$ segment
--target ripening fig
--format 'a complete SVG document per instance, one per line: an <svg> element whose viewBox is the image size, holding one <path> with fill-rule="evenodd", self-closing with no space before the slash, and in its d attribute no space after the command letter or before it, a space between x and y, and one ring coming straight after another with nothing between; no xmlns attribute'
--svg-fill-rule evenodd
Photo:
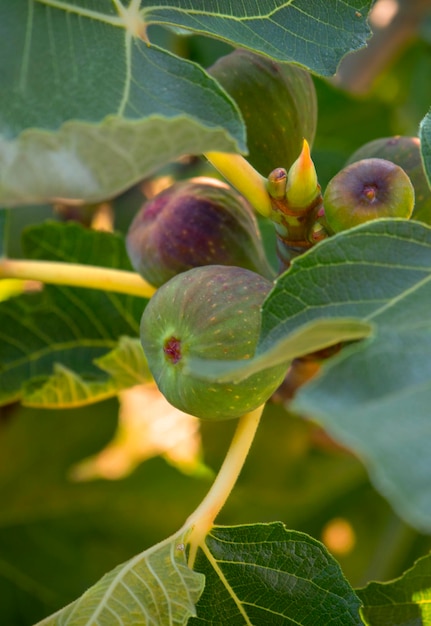
<svg viewBox="0 0 431 626"><path fill-rule="evenodd" d="M270 281L247 269L231 266L212 265L192 269L176 276L163 285L150 300L144 311L141 322L141 341L151 371L160 390L169 402L178 409L201 418L214 419L236 418L258 407L268 399L283 380L287 367L278 365L252 375L237 384L212 382L198 378L187 371L187 364L192 357L221 360L235 360L251 358L254 354L260 332L261 316L261 306L272 285Z"/></svg>
<svg viewBox="0 0 431 626"><path fill-rule="evenodd" d="M126 240L127 251L134 269L154 286L159 286L177 274L198 266L217 264L241 266L269 277L274 274L266 258L257 223L251 208L243 197L227 185L215 179L201 177L188 181L177 182L145 203L134 219L129 229Z"/></svg>
<svg viewBox="0 0 431 626"><path fill-rule="evenodd" d="M418 137L406 136L393 136L378 139L368 142L362 146L349 157L348 164L367 158L373 157L386 159L402 167L409 177L413 185L415 192L415 205L411 218L431 224L431 189L428 183L421 157L420 140Z"/></svg>
<svg viewBox="0 0 431 626"><path fill-rule="evenodd" d="M207 70L222 86L236 102L244 119L247 131L248 160L256 170L266 177L273 169L281 167L289 169L301 151L304 137L311 146L315 137L317 122L317 98L313 80L307 71L293 64L275 62L270 59L243 49L237 49L216 61L216 63Z"/></svg>
<svg viewBox="0 0 431 626"><path fill-rule="evenodd" d="M389 161L382 159L372 158L355 162L345 168L329 181L323 197L325 217L327 223L332 231L338 232L377 218L409 218L412 214L414 203L414 191L411 181L402 168Z"/></svg>

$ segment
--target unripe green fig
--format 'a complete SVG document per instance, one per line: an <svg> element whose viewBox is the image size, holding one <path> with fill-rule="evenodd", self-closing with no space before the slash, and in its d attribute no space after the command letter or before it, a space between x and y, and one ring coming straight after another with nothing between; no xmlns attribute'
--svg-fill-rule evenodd
<svg viewBox="0 0 431 626"><path fill-rule="evenodd" d="M304 138L312 145L316 133L317 117L317 99L313 80L307 71L293 64L277 63L267 58L242 49L237 49L217 61L208 71L222 86L236 102L242 114L247 130L247 140L249 152L246 159L264 176L279 166L288 170L301 151Z"/></svg>
<svg viewBox="0 0 431 626"><path fill-rule="evenodd" d="M402 167L409 177L413 185L415 192L415 205L411 218L431 225L431 190L427 180L422 161L420 147L420 140L418 137L406 136L393 136L377 139L366 143L351 155L347 163L348 164L367 158L381 158L386 159Z"/></svg>
<svg viewBox="0 0 431 626"><path fill-rule="evenodd" d="M236 418L258 407L268 399L283 380L287 367L278 365L252 375L237 384L209 382L194 376L187 371L187 364L190 358L197 357L206 359L229 360L250 359L254 354L259 335L261 322L261 306L272 285L270 281L247 269L231 266L212 265L192 269L176 276L162 286L151 299L144 311L141 322L141 341L151 372L161 392L172 405L189 414L206 419L221 419Z"/></svg>
<svg viewBox="0 0 431 626"><path fill-rule="evenodd" d="M326 222L333 232L338 232L377 218L409 218L412 214L414 203L414 191L411 181L403 169L391 162L383 159L372 158L358 161L344 168L329 181L323 197L323 202Z"/></svg>
<svg viewBox="0 0 431 626"><path fill-rule="evenodd" d="M144 204L131 224L126 239L126 245L130 260L135 270L154 286L160 286L175 275L195 267L214 264L233 265L244 267L271 278L272 270L266 258L257 223L252 209L243 197L227 185L215 179L201 177L192 180L175 183Z"/></svg>

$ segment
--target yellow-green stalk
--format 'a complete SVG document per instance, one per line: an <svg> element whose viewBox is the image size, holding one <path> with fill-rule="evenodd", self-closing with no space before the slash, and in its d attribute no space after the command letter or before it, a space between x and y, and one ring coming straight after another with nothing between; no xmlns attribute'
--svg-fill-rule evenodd
<svg viewBox="0 0 431 626"><path fill-rule="evenodd" d="M239 154L215 152L208 152L204 155L212 165L244 196L255 210L265 217L270 217L272 210L271 201L266 186L267 180L249 164L246 159Z"/></svg>

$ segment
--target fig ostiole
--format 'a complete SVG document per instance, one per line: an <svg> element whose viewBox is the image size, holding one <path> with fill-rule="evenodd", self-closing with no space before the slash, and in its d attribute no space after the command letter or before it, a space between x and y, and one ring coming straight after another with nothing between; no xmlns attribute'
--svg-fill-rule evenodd
<svg viewBox="0 0 431 626"><path fill-rule="evenodd" d="M257 222L252 209L245 199L225 183L211 178L201 177L195 179L175 183L144 204L131 224L126 239L127 250L134 269L153 285L158 287L177 274L199 266L215 264L235 265L249 269L268 277L273 277L273 271L266 258Z"/></svg>
<svg viewBox="0 0 431 626"><path fill-rule="evenodd" d="M413 210L415 198L413 186L408 176L402 168L391 162L384 159L371 158L361 160L351 164L344 168L329 181L323 197L325 220L331 230L335 232L345 230L371 220L381 218L410 218Z"/></svg>
<svg viewBox="0 0 431 626"><path fill-rule="evenodd" d="M272 282L249 270L233 266L211 265L192 269L174 277L162 286L151 299L143 313L141 324L141 341L151 372L161 392L173 406L194 416L206 419L222 419L237 418L266 402L281 383L287 370L287 365L277 365L252 375L238 383L209 382L190 374L186 365L192 357L221 360L239 360L253 357L260 332L262 303L272 287Z"/></svg>
<svg viewBox="0 0 431 626"><path fill-rule="evenodd" d="M398 136L387 137L381 138L368 142L362 146L351 155L347 163L348 164L367 158L382 158L390 161L403 168L409 177L413 185L415 192L415 204L411 219L422 221L431 225L431 189L428 183L421 156L420 139L417 137L396 135Z"/></svg>

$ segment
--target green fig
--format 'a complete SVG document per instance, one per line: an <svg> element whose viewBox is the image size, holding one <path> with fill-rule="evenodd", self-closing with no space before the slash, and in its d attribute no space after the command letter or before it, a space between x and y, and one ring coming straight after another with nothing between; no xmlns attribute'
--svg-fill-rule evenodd
<svg viewBox="0 0 431 626"><path fill-rule="evenodd" d="M332 232L338 232L377 218L409 218L412 214L414 203L414 191L411 181L402 168L387 160L371 158L358 161L346 167L330 180L324 193L323 200L325 219Z"/></svg>
<svg viewBox="0 0 431 626"><path fill-rule="evenodd" d="M217 264L241 266L271 278L273 272L266 258L257 222L252 209L243 197L227 185L215 179L201 177L188 181L177 182L144 204L132 222L126 237L126 245L131 262L135 270L154 286L159 286L177 274L199 266Z"/></svg>
<svg viewBox="0 0 431 626"><path fill-rule="evenodd" d="M366 143L351 155L347 163L348 164L367 158L381 158L386 159L402 167L409 177L413 185L415 192L415 205L411 218L431 225L431 189L428 183L421 158L420 141L419 137L405 136L393 136L377 139Z"/></svg>
<svg viewBox="0 0 431 626"><path fill-rule="evenodd" d="M141 323L141 341L150 369L161 392L172 405L189 414L206 419L221 419L236 418L258 407L268 399L281 383L287 370L287 366L275 366L250 376L237 384L210 382L198 378L187 371L187 362L193 357L222 360L250 359L254 354L260 332L262 303L272 287L272 282L247 269L231 266L212 265L195 268L176 276L163 285L151 299L144 311Z"/></svg>
<svg viewBox="0 0 431 626"><path fill-rule="evenodd" d="M246 125L249 154L246 159L264 176L276 168L281 167L289 169L301 151L304 137L311 146L316 133L317 117L317 99L313 80L307 71L293 64L277 63L267 58L242 49L238 49L219 59L208 71L222 86L236 102L242 114Z"/></svg>

